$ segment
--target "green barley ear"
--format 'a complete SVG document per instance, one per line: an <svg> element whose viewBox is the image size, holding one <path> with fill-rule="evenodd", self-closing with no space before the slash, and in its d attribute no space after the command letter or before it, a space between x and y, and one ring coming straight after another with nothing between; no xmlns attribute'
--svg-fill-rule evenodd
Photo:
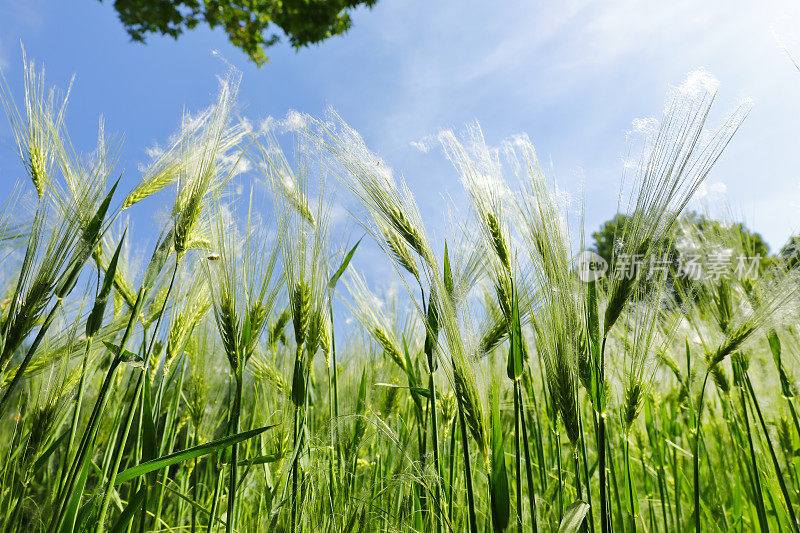
<svg viewBox="0 0 800 533"><path fill-rule="evenodd" d="M504 180L502 170L496 150L489 147L486 143L479 125L475 123L469 126L465 140L458 140L452 131L446 131L439 134L439 139L448 157L459 173L462 183L469 194L473 210L477 218L483 238L484 247L491 250L505 273L511 273L511 257L507 241L503 215L504 197L508 196L508 188Z"/></svg>
<svg viewBox="0 0 800 533"><path fill-rule="evenodd" d="M497 297L497 301L499 305L503 315L507 321L511 321L512 310L513 290L509 276L498 276L494 282L494 286Z"/></svg>
<svg viewBox="0 0 800 533"><path fill-rule="evenodd" d="M49 437L57 429L56 424L58 420L60 407L58 402L58 398L54 398L37 407L33 414L30 432L22 452L23 471L27 471L33 464L47 445Z"/></svg>
<svg viewBox="0 0 800 533"><path fill-rule="evenodd" d="M252 304L247 313L244 329L241 335L241 341L243 354L245 359L245 364L249 360L253 353L256 345L267 323L270 307L260 302Z"/></svg>
<svg viewBox="0 0 800 533"><path fill-rule="evenodd" d="M509 328L509 349L507 367L507 376L513 381L517 381L522 377L528 357L527 353L527 349L522 331L518 296L516 291L512 289L513 294L511 318L508 324Z"/></svg>
<svg viewBox="0 0 800 533"><path fill-rule="evenodd" d="M372 332L375 338L383 349L384 353L390 357L403 371L407 370L406 362L399 350L389 337L386 331L381 326L375 326Z"/></svg>
<svg viewBox="0 0 800 533"><path fill-rule="evenodd" d="M144 176L136 188L128 194L122 205L123 210L147 198L156 194L176 181L183 168L181 164L177 161L171 160L165 156L153 164L153 168Z"/></svg>
<svg viewBox="0 0 800 533"><path fill-rule="evenodd" d="M342 170L339 174L342 181L367 210L375 225L371 230L377 237L378 231L382 235L387 228L393 230L401 240L420 256L426 266L435 269L435 261L421 219L418 208L410 192L403 182L399 188L389 169L373 154L369 151L361 137L338 116L334 114L331 121L323 123L317 121L320 130L314 134L320 144L332 154Z"/></svg>
<svg viewBox="0 0 800 533"><path fill-rule="evenodd" d="M71 80L63 96L58 97L54 88L46 90L43 67L38 73L33 61L28 61L23 47L24 85L24 109L21 114L12 97L4 76L0 80L0 99L10 122L18 154L22 160L39 198L43 198L52 181L52 171L58 146L55 138L62 129L66 107L72 84Z"/></svg>
<svg viewBox="0 0 800 533"><path fill-rule="evenodd" d="M330 366L330 352L331 348L330 329L328 322L327 315L323 312L318 312L314 314L317 316L318 339L319 347L322 351L327 365Z"/></svg>
<svg viewBox="0 0 800 533"><path fill-rule="evenodd" d="M264 381L274 386L281 397L288 399L292 399L292 390L285 378L276 367L261 354L257 354L252 360L251 371L258 381Z"/></svg>
<svg viewBox="0 0 800 533"><path fill-rule="evenodd" d="M399 410L399 395L400 387L384 387L384 392L383 397L379 411L381 418L385 421L389 419L394 414Z"/></svg>
<svg viewBox="0 0 800 533"><path fill-rule="evenodd" d="M101 203L89 222L82 230L79 246L68 265L65 273L57 283L54 289L54 293L58 299L62 299L70 293L77 282L78 277L85 264L100 241L102 234L105 218L112 198L119 183L118 179Z"/></svg>
<svg viewBox="0 0 800 533"><path fill-rule="evenodd" d="M722 393L727 394L730 392L730 383L726 374L721 364L717 364L710 368L712 378L718 388Z"/></svg>
<svg viewBox="0 0 800 533"><path fill-rule="evenodd" d="M708 358L709 360L708 364L712 368L720 363L731 354L739 349L742 345L756 329L754 324L744 322L737 328L729 333L724 340L713 353L709 354Z"/></svg>
<svg viewBox="0 0 800 533"><path fill-rule="evenodd" d="M667 350L657 350L657 357L660 363L668 368L679 382L683 383L683 378L679 367L676 361L670 355Z"/></svg>
<svg viewBox="0 0 800 533"><path fill-rule="evenodd" d="M639 414L644 400L644 388L642 383L636 382L626 384L623 396L622 417L623 427L626 434L629 434L632 426Z"/></svg>
<svg viewBox="0 0 800 533"><path fill-rule="evenodd" d="M659 254L671 237L678 217L700 186L742 122L749 109L749 104L741 104L720 128L708 135L706 124L716 93L716 80L709 80L701 86L696 85L693 77L699 73L692 73L682 88L676 91L672 100L666 108L657 132L651 142L646 142L647 149L635 169L636 175L622 234L616 237L622 244L620 252L631 257L651 257L654 253ZM621 314L623 308L631 299L641 278L639 273L612 280L603 336L608 334ZM711 77L700 73L705 78Z"/></svg>
<svg viewBox="0 0 800 533"><path fill-rule="evenodd" d="M436 293L432 292L429 298L426 316L426 334L424 344L424 352L426 355L429 372L435 372L438 367L438 359L435 352L438 341L439 329L439 320L436 299Z"/></svg>
<svg viewBox="0 0 800 533"><path fill-rule="evenodd" d="M509 257L509 252L500 224L494 214L490 212L485 213L486 222L494 249L501 263L506 270L510 271L511 267Z"/></svg>
<svg viewBox="0 0 800 533"><path fill-rule="evenodd" d="M745 375L749 369L750 359L742 352L736 352L731 355L731 362L733 370L733 377L734 385L739 388L745 387Z"/></svg>
<svg viewBox="0 0 800 533"><path fill-rule="evenodd" d="M453 360L453 383L456 396L460 406L464 413L465 419L472 435L478 445L478 449L484 458L488 458L488 444L482 405L474 375L471 370L464 367L465 361Z"/></svg>
<svg viewBox="0 0 800 533"><path fill-rule="evenodd" d="M291 307L287 307L287 309L282 313L271 327L269 333L268 344L271 348L277 345L278 341L284 338L284 331L289 321L292 317Z"/></svg>
<svg viewBox="0 0 800 533"><path fill-rule="evenodd" d="M215 309L218 325L225 353L233 370L239 370L238 330L238 326L235 305L232 296L224 291L220 296L218 305Z"/></svg>
<svg viewBox="0 0 800 533"><path fill-rule="evenodd" d="M386 215L389 222L394 229L405 242L423 259L428 260L430 256L417 228L409 221L403 213L400 207L393 205L389 205L386 209Z"/></svg>
<svg viewBox="0 0 800 533"><path fill-rule="evenodd" d="M188 248L188 244L191 238L191 235L196 225L201 213L201 206L202 198L198 192L192 195L187 203L178 215L175 221L175 251L180 255L184 253Z"/></svg>
<svg viewBox="0 0 800 533"><path fill-rule="evenodd" d="M258 169L266 176L277 199L293 210L308 226L315 228L317 224L316 218L310 207L306 180L305 169L294 170L290 164L273 131L268 131L263 134L265 142L255 138L254 142L260 153L261 158L257 163ZM299 157L305 157L306 145L302 145L301 149L304 153ZM305 135L300 132L301 142L305 141Z"/></svg>
<svg viewBox="0 0 800 533"><path fill-rule="evenodd" d="M313 357L320 346L320 338L323 332L321 330L321 314L315 310L311 312L311 313L306 340L306 354L308 358L307 364L310 366L313 361Z"/></svg>
<svg viewBox="0 0 800 533"><path fill-rule="evenodd" d="M778 371L781 386L782 396L785 398L792 398L794 395L792 381L788 376L783 364L782 357L781 342L774 328L771 328L767 335L768 341L775 365Z"/></svg>
<svg viewBox="0 0 800 533"><path fill-rule="evenodd" d="M792 433L792 429L790 429L789 420L785 417L781 416L778 422L777 426L778 440L779 442L785 457L789 460L795 456L795 451Z"/></svg>
<svg viewBox="0 0 800 533"><path fill-rule="evenodd" d="M184 350L190 335L206 314L211 306L207 287L204 285L193 290L185 307L173 322L168 334L166 352L165 367L168 368L178 355Z"/></svg>
<svg viewBox="0 0 800 533"><path fill-rule="evenodd" d="M563 357L557 357L556 360L555 380L557 384L557 400L559 404L560 412L567 435L573 447L577 445L579 434L577 395L575 375L575 370L567 359Z"/></svg>
<svg viewBox="0 0 800 533"><path fill-rule="evenodd" d="M488 322L481 336L479 344L479 351L480 355L488 354L501 344L508 334L508 321L502 313L494 313L488 318Z"/></svg>
<svg viewBox="0 0 800 533"><path fill-rule="evenodd" d="M415 279L419 280L420 276L416 261L410 249L404 241L400 239L396 233L390 229L385 229L383 233L386 243L395 258L402 267L412 275Z"/></svg>
<svg viewBox="0 0 800 533"><path fill-rule="evenodd" d="M351 307L352 311L359 321L378 343L382 347L384 354L390 357L404 373L410 370L407 363L400 350L400 344L391 325L393 321L392 317L383 312L383 306L376 296L367 288L365 280L357 274L354 273L344 281L348 291L353 299L354 303Z"/></svg>
<svg viewBox="0 0 800 533"><path fill-rule="evenodd" d="M311 296L309 287L304 281L298 280L291 289L290 294L291 312L293 323L295 339L298 348L304 344L309 327L311 311Z"/></svg>
<svg viewBox="0 0 800 533"><path fill-rule="evenodd" d="M629 301L636 291L640 281L640 276L629 276L625 275L622 280L614 280L610 292L604 317L604 321L603 338L607 337L611 330L618 320ZM653 252L650 245L650 239L646 238L633 253L635 257L642 257Z"/></svg>

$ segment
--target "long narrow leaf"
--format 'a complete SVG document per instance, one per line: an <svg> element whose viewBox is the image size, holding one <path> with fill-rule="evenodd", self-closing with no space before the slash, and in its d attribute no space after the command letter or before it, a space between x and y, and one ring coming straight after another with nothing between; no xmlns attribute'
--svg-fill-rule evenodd
<svg viewBox="0 0 800 533"><path fill-rule="evenodd" d="M219 450L254 437L277 425L276 424L271 425L237 434L181 451L150 461L143 463L125 470L118 475L116 479L116 484L120 484L136 478L149 472L170 466L177 463L205 455Z"/></svg>

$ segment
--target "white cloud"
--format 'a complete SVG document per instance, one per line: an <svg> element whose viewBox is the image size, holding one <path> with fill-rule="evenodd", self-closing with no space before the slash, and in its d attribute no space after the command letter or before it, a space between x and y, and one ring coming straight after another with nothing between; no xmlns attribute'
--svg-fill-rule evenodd
<svg viewBox="0 0 800 533"><path fill-rule="evenodd" d="M722 201L726 200L728 188L726 184L718 180L717 182L703 183L699 186L692 199L697 202L702 201Z"/></svg>
<svg viewBox="0 0 800 533"><path fill-rule="evenodd" d="M294 132L300 131L306 127L306 117L301 113L295 110L290 110L285 117L280 123L280 125L283 131Z"/></svg>
<svg viewBox="0 0 800 533"><path fill-rule="evenodd" d="M678 90L681 94L697 98L702 96L707 93L714 94L718 89L720 84L719 80L704 69L700 68L692 71L688 73L684 80L678 88Z"/></svg>

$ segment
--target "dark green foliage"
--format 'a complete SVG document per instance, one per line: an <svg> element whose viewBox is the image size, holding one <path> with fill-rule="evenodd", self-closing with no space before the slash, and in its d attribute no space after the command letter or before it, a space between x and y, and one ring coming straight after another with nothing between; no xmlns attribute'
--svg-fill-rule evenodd
<svg viewBox="0 0 800 533"><path fill-rule="evenodd" d="M800 235L795 235L790 238L786 245L781 248L779 255L786 263L789 268L795 268L800 262Z"/></svg>
<svg viewBox="0 0 800 533"><path fill-rule="evenodd" d="M264 50L280 42L280 33L286 36L293 47L297 49L321 42L333 36L345 33L353 25L349 11L363 5L371 8L378 0L264 0L256 2L248 0L114 0L114 7L131 39L143 43L149 33L155 33L170 36L177 39L184 31L194 29L198 24L205 23L211 28L222 27L233 45L240 49L254 62L260 66L269 61Z"/></svg>

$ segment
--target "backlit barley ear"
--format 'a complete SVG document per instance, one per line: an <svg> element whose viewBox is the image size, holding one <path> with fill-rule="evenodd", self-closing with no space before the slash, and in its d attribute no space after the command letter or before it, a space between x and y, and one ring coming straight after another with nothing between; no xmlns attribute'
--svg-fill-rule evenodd
<svg viewBox="0 0 800 533"><path fill-rule="evenodd" d="M156 194L176 181L182 168L181 164L177 161L169 160L169 153L162 161L158 161L154 164L154 168L145 176L137 187L127 196L122 205L123 210L147 198Z"/></svg>
<svg viewBox="0 0 800 533"><path fill-rule="evenodd" d="M674 359L668 352L665 348L664 350L657 350L657 356L658 360L670 370L678 381L682 381L683 380L680 369L677 363Z"/></svg>
<svg viewBox="0 0 800 533"><path fill-rule="evenodd" d="M187 306L174 321L168 335L165 365L167 369L187 343L189 336L196 326L203 318L206 314L211 306L210 296L204 286L195 290Z"/></svg>
<svg viewBox="0 0 800 533"><path fill-rule="evenodd" d="M393 178L389 169L367 149L361 137L338 116L334 114L331 122L317 122L320 131L314 134L323 147L329 151L335 160L342 168L339 177L367 210L375 226L371 230L377 238L381 237L387 227L395 231L400 239L416 252L427 266L433 267L435 261L422 225L418 209L410 192L404 184L399 187Z"/></svg>
<svg viewBox="0 0 800 533"><path fill-rule="evenodd" d="M420 276L416 261L406 243L399 238L394 231L388 229L383 232L387 245L397 260L399 264L415 278L419 280Z"/></svg>
<svg viewBox="0 0 800 533"><path fill-rule="evenodd" d="M429 257L427 250L423 243L418 231L404 215L400 208L396 206L390 206L386 209L388 220L399 235L420 257L425 258Z"/></svg>
<svg viewBox="0 0 800 533"><path fill-rule="evenodd" d="M376 339L383 349L385 354L389 356L398 366L401 370L406 370L406 363L399 350L391 340L385 330L383 330L380 326L376 326L372 331L372 332Z"/></svg>
<svg viewBox="0 0 800 533"><path fill-rule="evenodd" d="M4 79L0 81L0 99L9 119L17 150L39 198L43 198L52 180L53 168L59 147L55 138L63 128L63 121L72 81L62 97L58 98L54 88L46 90L43 68L38 73L33 62L28 62L23 48L24 82L24 108L22 114L17 108Z"/></svg>
<svg viewBox="0 0 800 533"><path fill-rule="evenodd" d="M501 343L506 338L508 331L508 321L505 316L500 315L492 318L487 328L481 337L479 350L481 354L488 354Z"/></svg>
<svg viewBox="0 0 800 533"><path fill-rule="evenodd" d="M45 156L38 147L32 146L29 155L29 170L31 178L39 196L41 197L44 193L47 181L47 173L44 161Z"/></svg>
<svg viewBox="0 0 800 533"><path fill-rule="evenodd" d="M193 195L181 211L178 216L175 223L175 249L178 254L181 254L188 250L192 232L193 232L201 213L201 198L198 192Z"/></svg>
<svg viewBox="0 0 800 533"><path fill-rule="evenodd" d="M494 249L501 263L505 268L506 270L510 271L511 267L509 257L509 253L507 245L503 236L502 230L498 221L494 214L487 212L485 216Z"/></svg>
<svg viewBox="0 0 800 533"><path fill-rule="evenodd" d="M695 94L677 92L665 111L659 130L653 143L643 155L628 208L629 212L622 233L618 237L622 245L619 251L620 255L647 257L660 255L670 238L678 216L698 189L747 113L748 105L741 105L719 129L706 136L706 123L716 90L711 89ZM610 295L604 323L604 338L609 333L634 293L641 276L638 274L611 280Z"/></svg>

